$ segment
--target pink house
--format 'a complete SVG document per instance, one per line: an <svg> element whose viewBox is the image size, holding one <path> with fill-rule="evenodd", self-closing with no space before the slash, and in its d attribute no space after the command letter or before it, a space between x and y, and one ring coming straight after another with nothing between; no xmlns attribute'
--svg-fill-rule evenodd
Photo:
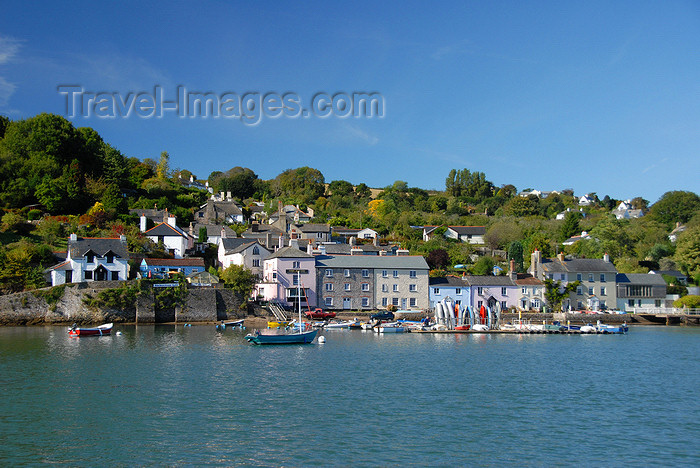
<svg viewBox="0 0 700 468"><path fill-rule="evenodd" d="M302 310L311 309L317 307L315 258L311 255L298 249L298 246L289 246L280 249L270 255L264 260L263 273L263 281L255 285L254 296L266 301L276 301L289 306L297 304L300 297Z"/></svg>

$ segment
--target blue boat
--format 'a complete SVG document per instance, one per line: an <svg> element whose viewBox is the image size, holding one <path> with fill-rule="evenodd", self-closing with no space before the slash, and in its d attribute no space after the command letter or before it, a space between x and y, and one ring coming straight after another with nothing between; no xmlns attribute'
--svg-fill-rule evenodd
<svg viewBox="0 0 700 468"><path fill-rule="evenodd" d="M628 326L624 323L620 325L614 325L602 324L599 320L597 323L597 330L602 333L621 334L628 332Z"/></svg>
<svg viewBox="0 0 700 468"><path fill-rule="evenodd" d="M246 340L251 343L259 345L270 344L308 344L312 343L318 333L317 329L312 330L300 333L296 331L291 332L283 331L263 331L257 330L253 333L245 336Z"/></svg>

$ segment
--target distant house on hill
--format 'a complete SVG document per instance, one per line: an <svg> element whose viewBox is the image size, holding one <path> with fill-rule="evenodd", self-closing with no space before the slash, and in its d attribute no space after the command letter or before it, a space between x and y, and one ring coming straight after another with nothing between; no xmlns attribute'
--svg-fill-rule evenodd
<svg viewBox="0 0 700 468"><path fill-rule="evenodd" d="M444 236L447 238L458 240L465 243L474 244L483 244L486 231L485 226L446 226L445 229ZM423 226L423 240L426 241L430 240L441 226Z"/></svg>
<svg viewBox="0 0 700 468"><path fill-rule="evenodd" d="M241 224L246 222L241 208L236 205L236 203L230 200L216 201L209 199L206 204L201 206L199 210L194 214L195 222L203 224L217 224L232 223Z"/></svg>
<svg viewBox="0 0 700 468"><path fill-rule="evenodd" d="M592 238L588 233L587 231L582 231L581 235L573 236L565 240L562 244L565 245L572 245L577 242L583 240L591 240Z"/></svg>
<svg viewBox="0 0 700 468"><path fill-rule="evenodd" d="M162 244L164 248L176 258L183 258L187 251L194 248L195 237L184 231L176 225L176 217L172 215L168 217L166 222L163 222L152 228L144 232L144 235L157 244ZM142 221L142 228L145 227L145 221Z"/></svg>
<svg viewBox="0 0 700 468"><path fill-rule="evenodd" d="M128 276L128 263L129 257L125 235L118 238L80 238L75 234L71 234L68 240L68 246L66 260L47 269L46 272L50 274L52 286L68 283L88 281L113 281L126 280Z"/></svg>

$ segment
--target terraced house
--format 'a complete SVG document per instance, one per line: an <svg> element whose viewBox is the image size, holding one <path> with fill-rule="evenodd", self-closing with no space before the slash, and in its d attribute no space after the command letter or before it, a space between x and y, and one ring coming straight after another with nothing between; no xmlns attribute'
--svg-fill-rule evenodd
<svg viewBox="0 0 700 468"><path fill-rule="evenodd" d="M606 253L602 259L566 259L562 253L553 259L542 259L540 252L536 250L531 256L531 265L528 271L531 275L543 281L547 278L558 281L563 285L577 281L581 282L576 291L571 293L570 297L563 302L562 306L564 310L578 310L585 309L598 311L617 307L617 295L616 280L617 270Z"/></svg>
<svg viewBox="0 0 700 468"><path fill-rule="evenodd" d="M68 239L66 260L46 270L50 274L52 286L68 283L88 281L103 281L126 280L128 276L128 262L129 258L126 237L122 235L118 238L82 238L72 233Z"/></svg>
<svg viewBox="0 0 700 468"><path fill-rule="evenodd" d="M319 298L319 305L327 309L364 310L382 309L392 305L402 310L421 310L429 308L428 295L428 276L429 268L423 256L386 256L344 255L340 256L316 256L317 282L317 290Z"/></svg>

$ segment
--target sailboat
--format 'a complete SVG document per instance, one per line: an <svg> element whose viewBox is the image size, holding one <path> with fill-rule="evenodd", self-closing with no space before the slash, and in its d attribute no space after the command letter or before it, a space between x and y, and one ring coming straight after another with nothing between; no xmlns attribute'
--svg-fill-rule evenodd
<svg viewBox="0 0 700 468"><path fill-rule="evenodd" d="M244 336L248 342L259 345L270 344L308 344L312 343L318 333L318 329L312 329L307 331L305 327L301 326L288 330L282 330L278 329L266 330L257 330L253 333ZM300 291L301 277L300 279L301 271L294 271L298 275L297 288L298 310L298 324L302 324L301 301Z"/></svg>

